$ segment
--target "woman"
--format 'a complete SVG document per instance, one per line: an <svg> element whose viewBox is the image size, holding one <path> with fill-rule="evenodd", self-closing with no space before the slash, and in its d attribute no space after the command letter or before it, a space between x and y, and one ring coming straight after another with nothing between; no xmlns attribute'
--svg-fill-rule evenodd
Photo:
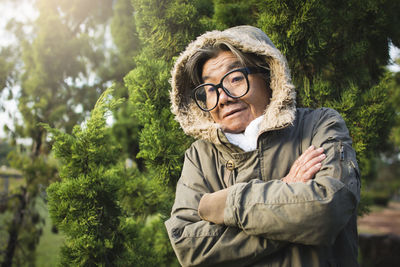
<svg viewBox="0 0 400 267"><path fill-rule="evenodd" d="M238 26L221 32L215 31L205 33L187 47L177 60L172 73L172 110L185 133L199 139L187 150L181 177L177 186L176 197L170 218L166 223L171 242L181 264L187 266L357 266L357 240L356 213L359 196L360 179L355 155L345 123L336 111L329 109L296 109L294 87L291 83L286 60L261 30L250 26Z"/></svg>

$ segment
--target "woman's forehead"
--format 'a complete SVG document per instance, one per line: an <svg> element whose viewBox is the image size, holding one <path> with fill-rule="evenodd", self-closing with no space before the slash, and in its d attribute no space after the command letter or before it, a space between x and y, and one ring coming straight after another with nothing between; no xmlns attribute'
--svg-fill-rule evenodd
<svg viewBox="0 0 400 267"><path fill-rule="evenodd" d="M208 79L219 78L217 77L222 78L220 76L231 70L236 68L241 67L241 63L237 56L235 55L230 51L221 51L217 56L206 61L203 66L202 73L202 80L204 81Z"/></svg>

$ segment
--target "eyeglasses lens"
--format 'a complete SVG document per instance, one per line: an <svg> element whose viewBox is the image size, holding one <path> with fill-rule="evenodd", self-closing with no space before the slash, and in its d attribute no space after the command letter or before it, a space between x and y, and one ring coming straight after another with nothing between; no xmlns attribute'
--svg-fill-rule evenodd
<svg viewBox="0 0 400 267"><path fill-rule="evenodd" d="M244 95L246 93L247 89L247 81L245 76L241 71L237 71L231 73L224 78L222 82L223 87L234 97L240 97Z"/></svg>
<svg viewBox="0 0 400 267"><path fill-rule="evenodd" d="M215 107L217 103L217 98L218 98L217 94L217 90L215 86L209 85L206 85L202 86L197 89L195 94L196 100L198 104L202 109L209 110Z"/></svg>

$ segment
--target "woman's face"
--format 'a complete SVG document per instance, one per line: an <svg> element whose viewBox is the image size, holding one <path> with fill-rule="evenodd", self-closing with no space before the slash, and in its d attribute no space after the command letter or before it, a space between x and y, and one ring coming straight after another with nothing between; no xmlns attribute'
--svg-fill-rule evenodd
<svg viewBox="0 0 400 267"><path fill-rule="evenodd" d="M262 115L270 101L270 91L265 81L260 74L249 74L248 76L250 89L246 95L238 99L234 99L230 97L220 88L219 89L220 94L218 104L210 113L213 120L221 126L223 131L231 133L239 133L243 132L251 121ZM237 57L231 51L222 51L217 56L206 61L202 70L202 78L204 83L208 83L219 84L222 77L229 71L242 67Z"/></svg>

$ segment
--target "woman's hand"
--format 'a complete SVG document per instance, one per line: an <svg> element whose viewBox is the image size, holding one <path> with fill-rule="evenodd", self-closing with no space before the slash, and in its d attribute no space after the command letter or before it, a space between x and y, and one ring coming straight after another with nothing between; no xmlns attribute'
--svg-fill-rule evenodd
<svg viewBox="0 0 400 267"><path fill-rule="evenodd" d="M228 188L221 190L212 193L208 193L203 196L200 201L198 209L198 213L201 219L207 221L212 222L216 224L224 224L224 213L225 205L228 193Z"/></svg>
<svg viewBox="0 0 400 267"><path fill-rule="evenodd" d="M319 171L321 167L321 163L326 157L326 156L322 147L317 149L312 145L295 161L291 168L289 173L283 178L281 180L287 183L306 182L314 177L315 174Z"/></svg>

